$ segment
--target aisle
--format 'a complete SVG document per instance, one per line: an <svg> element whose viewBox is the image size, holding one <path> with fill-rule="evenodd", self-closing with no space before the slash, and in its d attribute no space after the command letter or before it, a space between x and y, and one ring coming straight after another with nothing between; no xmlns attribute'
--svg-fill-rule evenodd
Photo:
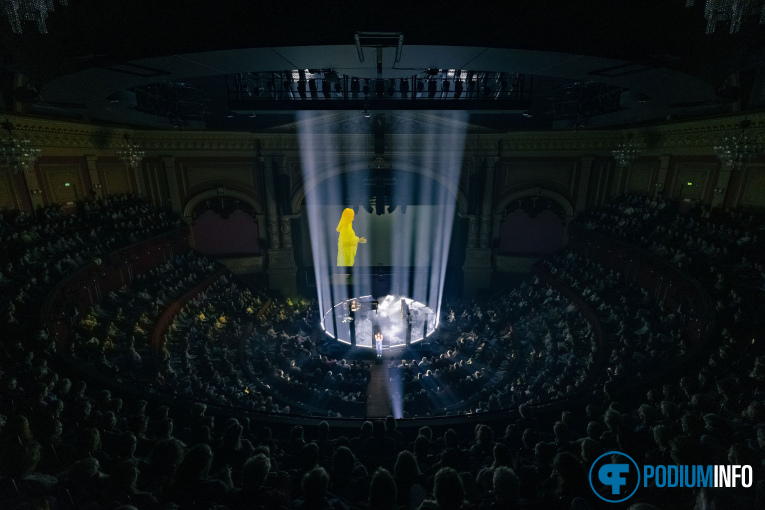
<svg viewBox="0 0 765 510"><path fill-rule="evenodd" d="M368 418L378 418L385 417L392 414L392 410L391 403L388 391L388 371L387 364L372 364L371 369L370 379L367 390L367 411L366 413Z"/></svg>

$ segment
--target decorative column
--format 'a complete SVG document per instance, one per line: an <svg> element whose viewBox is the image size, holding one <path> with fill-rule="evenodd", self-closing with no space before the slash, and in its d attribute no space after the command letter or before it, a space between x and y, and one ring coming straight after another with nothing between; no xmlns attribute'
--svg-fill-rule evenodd
<svg viewBox="0 0 765 510"><path fill-rule="evenodd" d="M297 294L297 268L295 263L292 239L291 224L292 215L279 217L277 210L274 175L280 169L286 172L287 164L287 158L283 156L273 158L264 165L264 177L266 193L266 210L268 218L268 231L269 241L267 274L269 278L269 287L280 291L286 295Z"/></svg>
<svg viewBox="0 0 765 510"><path fill-rule="evenodd" d="M182 212L181 207L180 192L175 165L175 157L169 156L161 156L164 166L168 187L170 203L172 210L180 214Z"/></svg>
<svg viewBox="0 0 765 510"><path fill-rule="evenodd" d="M468 230L467 249L474 249L478 247L478 242L479 224L477 215L470 215L468 218Z"/></svg>
<svg viewBox="0 0 765 510"><path fill-rule="evenodd" d="M485 249L490 248L492 229L492 210L494 185L495 170L499 157L489 157L486 161L486 174L484 186L483 200L481 214L480 243L480 248Z"/></svg>
<svg viewBox="0 0 765 510"><path fill-rule="evenodd" d="M657 180L655 184L655 189L654 196L661 195L664 190L666 183L666 179L669 166L670 155L662 155L658 158L660 159L660 163L658 171Z"/></svg>
<svg viewBox="0 0 765 510"><path fill-rule="evenodd" d="M480 219L476 216L469 216L469 222L468 237L465 263L463 267L463 281L464 293L469 296L490 288L493 271L492 264L492 251L491 244L493 213L492 208L495 170L499 157L487 157L486 162L486 167L483 196Z"/></svg>
<svg viewBox="0 0 765 510"><path fill-rule="evenodd" d="M282 249L292 249L293 247L292 241L291 222L293 218L293 215L286 215L281 217L280 222L281 243Z"/></svg>
<svg viewBox="0 0 765 510"><path fill-rule="evenodd" d="M596 159L594 156L583 156L581 159L581 169L578 187L578 192L576 198L576 202L574 205L576 214L582 211L587 207L587 199L590 179Z"/></svg>
<svg viewBox="0 0 765 510"><path fill-rule="evenodd" d="M279 226L277 207L275 201L274 170L274 166L277 165L277 158L264 159L263 166L266 197L267 225L269 245L269 251L280 249Z"/></svg>
<svg viewBox="0 0 765 510"><path fill-rule="evenodd" d="M713 191L711 207L716 208L722 208L724 203L732 171L734 167L723 163L719 172L716 186Z"/></svg>
<svg viewBox="0 0 765 510"><path fill-rule="evenodd" d="M142 171L142 167L143 163L140 163L132 167L128 167L128 171L132 173L136 184L136 190L135 190L138 194L148 198L147 186L150 185L144 181Z"/></svg>
<svg viewBox="0 0 765 510"><path fill-rule="evenodd" d="M44 202L42 188L37 176L37 173L33 170L31 170L23 175L24 177L29 195L33 212L39 207L44 206ZM16 189L14 178L15 177L9 167L10 176L13 188ZM19 207L22 207L21 202L19 202Z"/></svg>
<svg viewBox="0 0 765 510"><path fill-rule="evenodd" d="M611 193L607 200L618 194L623 191L622 188L622 183L624 172L624 167L620 165L618 161L614 161L615 169L615 176L612 187Z"/></svg>
<svg viewBox="0 0 765 510"><path fill-rule="evenodd" d="M99 199L103 197L102 183L100 181L99 175L97 169L97 156L93 155L86 155L87 168L92 186L92 190L96 198Z"/></svg>

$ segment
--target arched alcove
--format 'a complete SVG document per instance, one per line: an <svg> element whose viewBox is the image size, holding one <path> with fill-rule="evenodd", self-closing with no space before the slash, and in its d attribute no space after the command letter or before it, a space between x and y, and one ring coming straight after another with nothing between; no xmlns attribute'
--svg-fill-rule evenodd
<svg viewBox="0 0 765 510"><path fill-rule="evenodd" d="M190 221L192 230L195 249L206 255L221 257L235 257L259 255L262 249L257 204L248 196L241 197L227 194L202 197L197 197L187 205L183 215Z"/></svg>
<svg viewBox="0 0 765 510"><path fill-rule="evenodd" d="M573 216L573 209L569 201L558 193L540 188L534 188L514 193L499 202L495 213L499 216L497 242L497 254L508 255L536 256L549 254L558 250L566 244L567 225Z"/></svg>
<svg viewBox="0 0 765 510"><path fill-rule="evenodd" d="M292 209L293 213L299 213L305 201L306 195L323 181L329 180L350 172L357 172L369 166L369 159L359 159L351 161L346 161L341 165L326 165L320 168L316 169L314 177L306 180L294 193L291 200ZM404 162L397 162L394 172L407 172L420 175L438 182L451 192L456 198L457 212L465 214L467 210L468 199L463 190L458 188L458 184L447 182L437 170L428 171L422 167Z"/></svg>

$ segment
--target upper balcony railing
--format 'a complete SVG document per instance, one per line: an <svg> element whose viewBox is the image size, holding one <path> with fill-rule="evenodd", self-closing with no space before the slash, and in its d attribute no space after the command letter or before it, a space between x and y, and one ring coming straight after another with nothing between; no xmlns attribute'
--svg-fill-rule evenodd
<svg viewBox="0 0 765 510"><path fill-rule="evenodd" d="M527 79L525 74L496 72L474 72L455 70L431 70L406 77L392 78L360 78L329 71L302 71L297 70L263 73L241 73L226 76L229 95L229 107L232 111L312 109L356 109L367 110L390 109L406 109L509 110L522 112L528 110L533 78Z"/></svg>

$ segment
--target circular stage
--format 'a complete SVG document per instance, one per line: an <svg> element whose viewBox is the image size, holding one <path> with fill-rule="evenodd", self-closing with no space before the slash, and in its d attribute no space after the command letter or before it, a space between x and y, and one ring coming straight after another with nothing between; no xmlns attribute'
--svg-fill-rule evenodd
<svg viewBox="0 0 765 510"><path fill-rule="evenodd" d="M411 318L411 343L419 342L434 332L438 323L438 318L432 309L420 302L399 296L388 295L378 300L370 296L352 298L336 304L323 315L322 326L326 333L341 342L351 344L352 334L351 327L355 322L355 337L357 347L375 348L375 333L381 332L383 349L402 347L406 346L407 326Z"/></svg>

